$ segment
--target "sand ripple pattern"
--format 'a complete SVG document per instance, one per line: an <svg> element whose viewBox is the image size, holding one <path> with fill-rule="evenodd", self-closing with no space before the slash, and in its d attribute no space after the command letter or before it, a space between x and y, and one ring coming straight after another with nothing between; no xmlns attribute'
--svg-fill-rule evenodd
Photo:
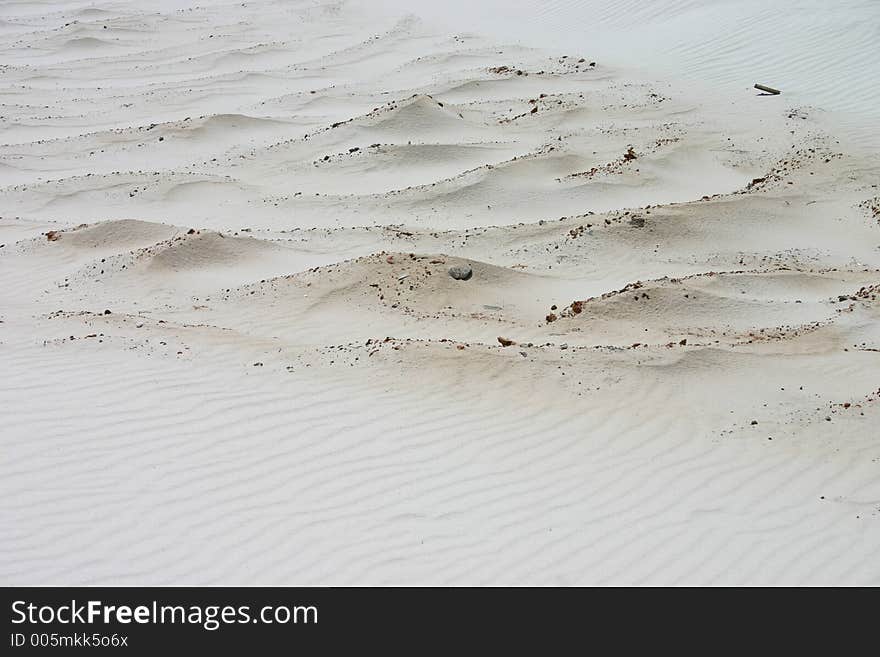
<svg viewBox="0 0 880 657"><path fill-rule="evenodd" d="M693 87L641 75L604 61L605 42L572 47L564 30L552 50L526 48L347 2L261 2L56 3L14 2L0 6L0 409L0 580L15 584L880 584L880 379L880 233L876 158L800 92L780 98L701 96ZM743 50L745 38L768 43L777 6L692 1L606 4L562 1L533 4L531 26L548 30L563 16L589 14L588 32L633 29L631 57L661 39L657 60L685 62L692 77L735 86L742 68L771 77L815 73L818 103L842 64L874 105L878 86L862 48L875 41L870 20L859 21L838 61L802 49L764 69L775 51ZM795 14L773 47L817 42L846 16L871 16L872 6L847 3L847 10ZM716 10L730 21L712 42L662 40ZM467 282L449 277L450 267L471 267Z"/></svg>

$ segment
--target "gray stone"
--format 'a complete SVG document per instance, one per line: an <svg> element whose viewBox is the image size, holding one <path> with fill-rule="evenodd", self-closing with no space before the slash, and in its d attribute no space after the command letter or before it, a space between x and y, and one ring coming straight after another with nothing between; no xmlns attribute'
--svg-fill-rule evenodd
<svg viewBox="0 0 880 657"><path fill-rule="evenodd" d="M472 276L473 272L471 266L457 266L451 267L448 271L449 275L454 279L459 280L469 280Z"/></svg>

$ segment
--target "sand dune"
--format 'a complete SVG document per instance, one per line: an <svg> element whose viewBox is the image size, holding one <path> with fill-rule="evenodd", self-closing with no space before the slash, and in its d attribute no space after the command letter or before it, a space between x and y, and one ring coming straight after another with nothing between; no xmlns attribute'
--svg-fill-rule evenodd
<svg viewBox="0 0 880 657"><path fill-rule="evenodd" d="M467 21L444 27L440 3L285 2L57 4L17 2L0 6L0 52L4 56L0 142L0 403L4 407L0 570L5 582L35 584L880 584L880 452L875 429L880 418L880 167L862 117L873 91L824 104L843 64L854 70L846 85L866 85L875 73L863 60L870 29L841 30L842 18L872 15L869 7L847 2L837 16L816 5L763 50L758 45L784 9L739 3L526 2L534 39L525 39L491 3L469 3ZM762 68L773 53L821 33L831 45L851 36L838 62L798 49ZM716 12L736 23L709 46L699 35L671 40ZM779 98L739 92L741 67L785 84Z"/></svg>

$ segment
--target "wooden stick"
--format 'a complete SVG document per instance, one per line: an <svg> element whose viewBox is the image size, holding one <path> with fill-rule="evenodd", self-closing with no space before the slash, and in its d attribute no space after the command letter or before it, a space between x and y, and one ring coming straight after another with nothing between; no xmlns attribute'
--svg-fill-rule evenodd
<svg viewBox="0 0 880 657"><path fill-rule="evenodd" d="M777 89L759 84L755 84L754 87L757 89L773 95L780 95L781 91Z"/></svg>

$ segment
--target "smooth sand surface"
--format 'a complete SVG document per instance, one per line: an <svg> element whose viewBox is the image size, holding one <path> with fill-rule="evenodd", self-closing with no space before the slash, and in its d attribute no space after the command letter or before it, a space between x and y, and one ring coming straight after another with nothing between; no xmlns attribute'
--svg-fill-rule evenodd
<svg viewBox="0 0 880 657"><path fill-rule="evenodd" d="M468 19L454 32L438 23L343 2L150 2L5 2L0 9L0 434L0 578L21 584L880 584L880 169L877 151L852 130L859 107L843 119L794 93L773 97L725 86L712 94L683 76L655 77L582 48L518 45ZM472 268L468 281L449 277L450 267Z"/></svg>

